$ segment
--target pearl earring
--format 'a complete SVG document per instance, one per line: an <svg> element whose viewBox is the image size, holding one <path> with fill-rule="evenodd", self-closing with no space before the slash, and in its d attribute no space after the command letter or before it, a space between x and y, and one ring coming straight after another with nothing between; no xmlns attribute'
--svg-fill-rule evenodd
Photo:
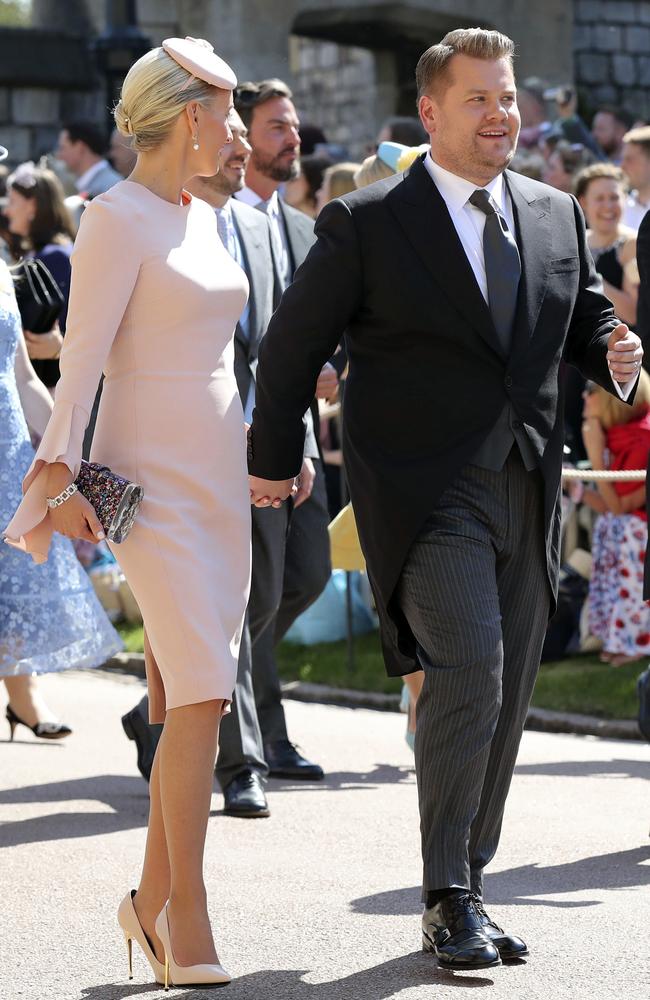
<svg viewBox="0 0 650 1000"><path fill-rule="evenodd" d="M194 137L193 138L193 148L196 152L199 149L198 136Z"/></svg>

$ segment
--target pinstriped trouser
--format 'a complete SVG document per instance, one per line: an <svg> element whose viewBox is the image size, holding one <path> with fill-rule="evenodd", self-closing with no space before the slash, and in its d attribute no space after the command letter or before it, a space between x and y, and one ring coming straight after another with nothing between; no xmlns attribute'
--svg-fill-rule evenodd
<svg viewBox="0 0 650 1000"><path fill-rule="evenodd" d="M416 756L423 859L423 899L426 904L428 891L453 886L468 887L482 895L483 869L496 853L506 800L538 667L548 615L550 595L545 556L542 483L539 472L526 472L516 447L500 473L468 465L444 493L409 552L398 586L397 599L415 636L425 679L417 710Z"/></svg>

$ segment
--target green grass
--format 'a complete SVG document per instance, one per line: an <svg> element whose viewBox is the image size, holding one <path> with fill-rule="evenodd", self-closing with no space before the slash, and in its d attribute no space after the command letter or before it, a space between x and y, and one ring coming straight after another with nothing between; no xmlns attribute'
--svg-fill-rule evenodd
<svg viewBox="0 0 650 1000"><path fill-rule="evenodd" d="M635 718L637 713L636 678L646 665L645 661L619 668L600 663L596 655L584 655L542 666L533 697L533 704L537 707L560 711L577 712L607 718ZM355 638L353 671L349 671L346 642L301 646L285 643L280 646L278 658L280 673L284 681L297 680L359 690L397 693L402 689L400 680L386 677L377 633ZM119 626L128 651L142 651L142 627Z"/></svg>

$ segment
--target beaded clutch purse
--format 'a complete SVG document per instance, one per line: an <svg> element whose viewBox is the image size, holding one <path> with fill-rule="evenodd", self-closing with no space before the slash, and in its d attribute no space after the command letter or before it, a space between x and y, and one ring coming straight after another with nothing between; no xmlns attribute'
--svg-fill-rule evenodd
<svg viewBox="0 0 650 1000"><path fill-rule="evenodd" d="M82 461L79 473L75 481L77 488L92 505L105 532L107 539L119 544L127 537L133 525L144 495L143 488L118 475L105 466L99 464Z"/></svg>

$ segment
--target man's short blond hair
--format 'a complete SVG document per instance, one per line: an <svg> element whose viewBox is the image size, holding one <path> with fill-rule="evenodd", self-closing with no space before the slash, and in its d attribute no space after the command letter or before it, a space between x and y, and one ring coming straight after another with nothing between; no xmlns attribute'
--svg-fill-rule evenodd
<svg viewBox="0 0 650 1000"><path fill-rule="evenodd" d="M646 155L650 157L650 126L640 126L629 131L622 137L625 144L631 143L640 146Z"/></svg>
<svg viewBox="0 0 650 1000"><path fill-rule="evenodd" d="M487 60L508 59L512 68L514 58L515 46L513 41L507 36L499 31L483 29L478 27L456 29L448 33L442 40L425 51L418 61L416 72L418 99L424 95L430 96L449 85L450 63L454 56L460 54L475 58Z"/></svg>

